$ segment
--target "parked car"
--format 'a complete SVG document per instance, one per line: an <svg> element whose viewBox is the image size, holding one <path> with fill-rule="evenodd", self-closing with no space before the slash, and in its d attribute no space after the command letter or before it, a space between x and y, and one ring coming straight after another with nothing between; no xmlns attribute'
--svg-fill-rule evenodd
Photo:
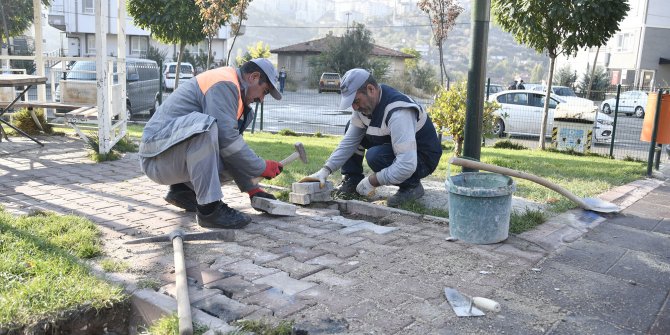
<svg viewBox="0 0 670 335"><path fill-rule="evenodd" d="M326 92L329 91L334 92L341 93L340 84L341 78L338 73L330 73L326 72L321 75L319 82L318 93Z"/></svg>
<svg viewBox="0 0 670 335"><path fill-rule="evenodd" d="M628 116L634 115L639 118L643 118L645 113L645 109L647 105L648 97L648 93L643 91L628 91L620 94L618 109L618 113L624 113ZM614 97L603 101L600 106L601 111L606 114L611 114L614 110L616 106L616 97Z"/></svg>
<svg viewBox="0 0 670 335"><path fill-rule="evenodd" d="M488 88L488 91L489 95L501 92L505 90L505 89L502 85L496 84L490 84L489 86L485 85L485 89L484 94L486 97L486 91Z"/></svg>
<svg viewBox="0 0 670 335"><path fill-rule="evenodd" d="M508 134L539 136L546 97L545 92L540 92L529 90L516 90L512 91L504 91L493 95L489 97L489 101L496 101L501 105L501 109L494 112L496 116L496 123L494 129L494 134L501 137ZM596 113L594 127L595 141L606 141L611 139L612 127L613 119L609 116L605 115L601 113ZM574 102L570 102L557 95L552 95L550 99L547 122L546 137L552 134L554 109L560 104L573 104L578 108L591 107L597 112L597 110L593 104Z"/></svg>
<svg viewBox="0 0 670 335"><path fill-rule="evenodd" d="M552 96L555 95L562 97L566 101L573 103L596 105L593 101L585 98L578 97L572 88L564 86L553 85L551 89L552 91ZM544 85L538 85L529 89L533 91L546 92L547 87Z"/></svg>
<svg viewBox="0 0 670 335"><path fill-rule="evenodd" d="M157 64L154 60L129 58L126 61L126 94L125 109L129 119L135 114L148 110L152 115L158 105L159 83L159 70ZM64 79L61 79L56 90L55 100L65 103L77 105L97 105L96 65L94 61L76 61L67 71ZM118 84L117 68L115 63L113 68L114 76L114 83ZM116 94L120 94L120 85L113 85L114 89ZM112 104L116 103L116 99L112 99Z"/></svg>
<svg viewBox="0 0 670 335"><path fill-rule="evenodd" d="M162 72L163 78L163 88L167 90L174 90L175 85L177 62L168 62L163 64L163 68ZM179 81L188 80L194 76L194 69L191 63L185 62L180 63L180 68Z"/></svg>

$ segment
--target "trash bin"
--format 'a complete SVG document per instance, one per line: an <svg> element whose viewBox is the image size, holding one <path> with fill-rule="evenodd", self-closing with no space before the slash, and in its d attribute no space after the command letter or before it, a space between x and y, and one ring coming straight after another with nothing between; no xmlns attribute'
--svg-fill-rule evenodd
<svg viewBox="0 0 670 335"><path fill-rule="evenodd" d="M593 138L593 129L597 111L597 107L585 105L576 106L559 104L554 112L552 135L552 147L562 151L572 151L582 153L590 151Z"/></svg>
<svg viewBox="0 0 670 335"><path fill-rule="evenodd" d="M659 119L656 142L658 144L670 144L670 94L662 94L661 106L660 107L661 111L659 115ZM642 129L640 136L640 140L646 142L651 142L651 139L656 111L658 97L658 93L650 93L648 97Z"/></svg>

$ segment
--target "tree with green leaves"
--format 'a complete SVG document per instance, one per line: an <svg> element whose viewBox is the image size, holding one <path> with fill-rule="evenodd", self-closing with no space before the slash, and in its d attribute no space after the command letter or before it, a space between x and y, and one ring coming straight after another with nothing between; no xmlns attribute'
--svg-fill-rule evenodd
<svg viewBox="0 0 670 335"><path fill-rule="evenodd" d="M270 45L266 44L259 40L256 44L247 46L247 50L243 56L236 57L236 64L239 66L243 64L252 59L259 58L268 58L271 56L270 49Z"/></svg>
<svg viewBox="0 0 670 335"><path fill-rule="evenodd" d="M584 98L595 100L604 100L605 91L606 92L610 82L610 78L606 70L601 66L597 66L592 72L586 71L579 82L577 84L577 88L584 94L585 94ZM593 74L593 77L590 76Z"/></svg>
<svg viewBox="0 0 670 335"><path fill-rule="evenodd" d="M566 64L558 70L556 74L553 79L553 85L565 86L569 87L574 88L575 84L577 80L577 75L576 71L573 71L570 64Z"/></svg>
<svg viewBox="0 0 670 335"><path fill-rule="evenodd" d="M454 152L457 157L461 155L464 138L464 133L466 113L466 107L467 87L466 82L460 82L448 89L444 88L440 89L434 102L429 108L428 111L433 122L434 122L439 133L451 136L454 143ZM493 130L495 119L494 111L502 107L496 102L485 101L482 119L482 134L491 134Z"/></svg>
<svg viewBox="0 0 670 335"><path fill-rule="evenodd" d="M543 65L538 63L533 68L531 72L530 82L533 83L537 83L541 82L544 78L544 75L545 71Z"/></svg>
<svg viewBox="0 0 670 335"><path fill-rule="evenodd" d="M212 42L214 38L218 33L222 25L227 24L231 19L233 11L240 1L238 0L194 0L199 9L204 23L203 28L203 32L207 36L208 46L207 60L206 61L205 70L209 69L211 63L212 53Z"/></svg>
<svg viewBox="0 0 670 335"><path fill-rule="evenodd" d="M448 36L448 34L453 28L456 22L457 17L463 12L463 7L461 7L457 0L419 0L417 4L418 7L429 16L434 41L438 48L439 55L440 73L441 83L444 83L444 77L447 76L447 86L449 86L449 76L447 75L446 68L444 61L444 53L443 49L444 43Z"/></svg>
<svg viewBox="0 0 670 335"><path fill-rule="evenodd" d="M200 10L194 1L170 0L128 0L127 5L128 14L133 17L133 21L136 26L150 31L152 37L165 44L179 44L179 54L177 59L177 63L175 77L175 89L177 88L179 79L182 56L184 52L186 45L197 44L207 37L203 31L204 22L200 14Z"/></svg>
<svg viewBox="0 0 670 335"><path fill-rule="evenodd" d="M549 73L545 103L540 134L546 133L548 114L548 106L553 78L556 57L562 54L567 56L576 54L579 49L603 45L620 29L619 24L626 15L630 8L627 0L493 0L491 9L496 23L504 30L511 33L517 42L524 44L534 49L539 53L547 53L550 59ZM541 149L545 150L545 137L540 135L539 144Z"/></svg>
<svg viewBox="0 0 670 335"><path fill-rule="evenodd" d="M2 44L2 56L8 56L10 51L8 47L10 43L10 38L21 34L30 27L34 19L34 8L32 0L0 0L0 44ZM50 5L50 0L42 0L42 4L46 6Z"/></svg>

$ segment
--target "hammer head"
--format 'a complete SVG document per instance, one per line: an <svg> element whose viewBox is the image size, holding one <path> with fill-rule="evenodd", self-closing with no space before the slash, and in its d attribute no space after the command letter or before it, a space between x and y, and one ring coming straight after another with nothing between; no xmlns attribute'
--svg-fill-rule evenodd
<svg viewBox="0 0 670 335"><path fill-rule="evenodd" d="M302 143L300 142L296 142L294 145L296 151L299 155L300 160L305 164L309 163L308 162L308 160L306 152Z"/></svg>

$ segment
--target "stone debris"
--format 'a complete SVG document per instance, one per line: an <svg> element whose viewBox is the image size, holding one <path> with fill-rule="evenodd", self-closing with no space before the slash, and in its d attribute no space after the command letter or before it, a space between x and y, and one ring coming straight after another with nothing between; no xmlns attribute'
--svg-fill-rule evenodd
<svg viewBox="0 0 670 335"><path fill-rule="evenodd" d="M258 197L259 196L252 198L251 204L254 209L265 212L269 214L283 216L296 216L296 206L291 204L285 203L279 200L275 200L266 198Z"/></svg>

